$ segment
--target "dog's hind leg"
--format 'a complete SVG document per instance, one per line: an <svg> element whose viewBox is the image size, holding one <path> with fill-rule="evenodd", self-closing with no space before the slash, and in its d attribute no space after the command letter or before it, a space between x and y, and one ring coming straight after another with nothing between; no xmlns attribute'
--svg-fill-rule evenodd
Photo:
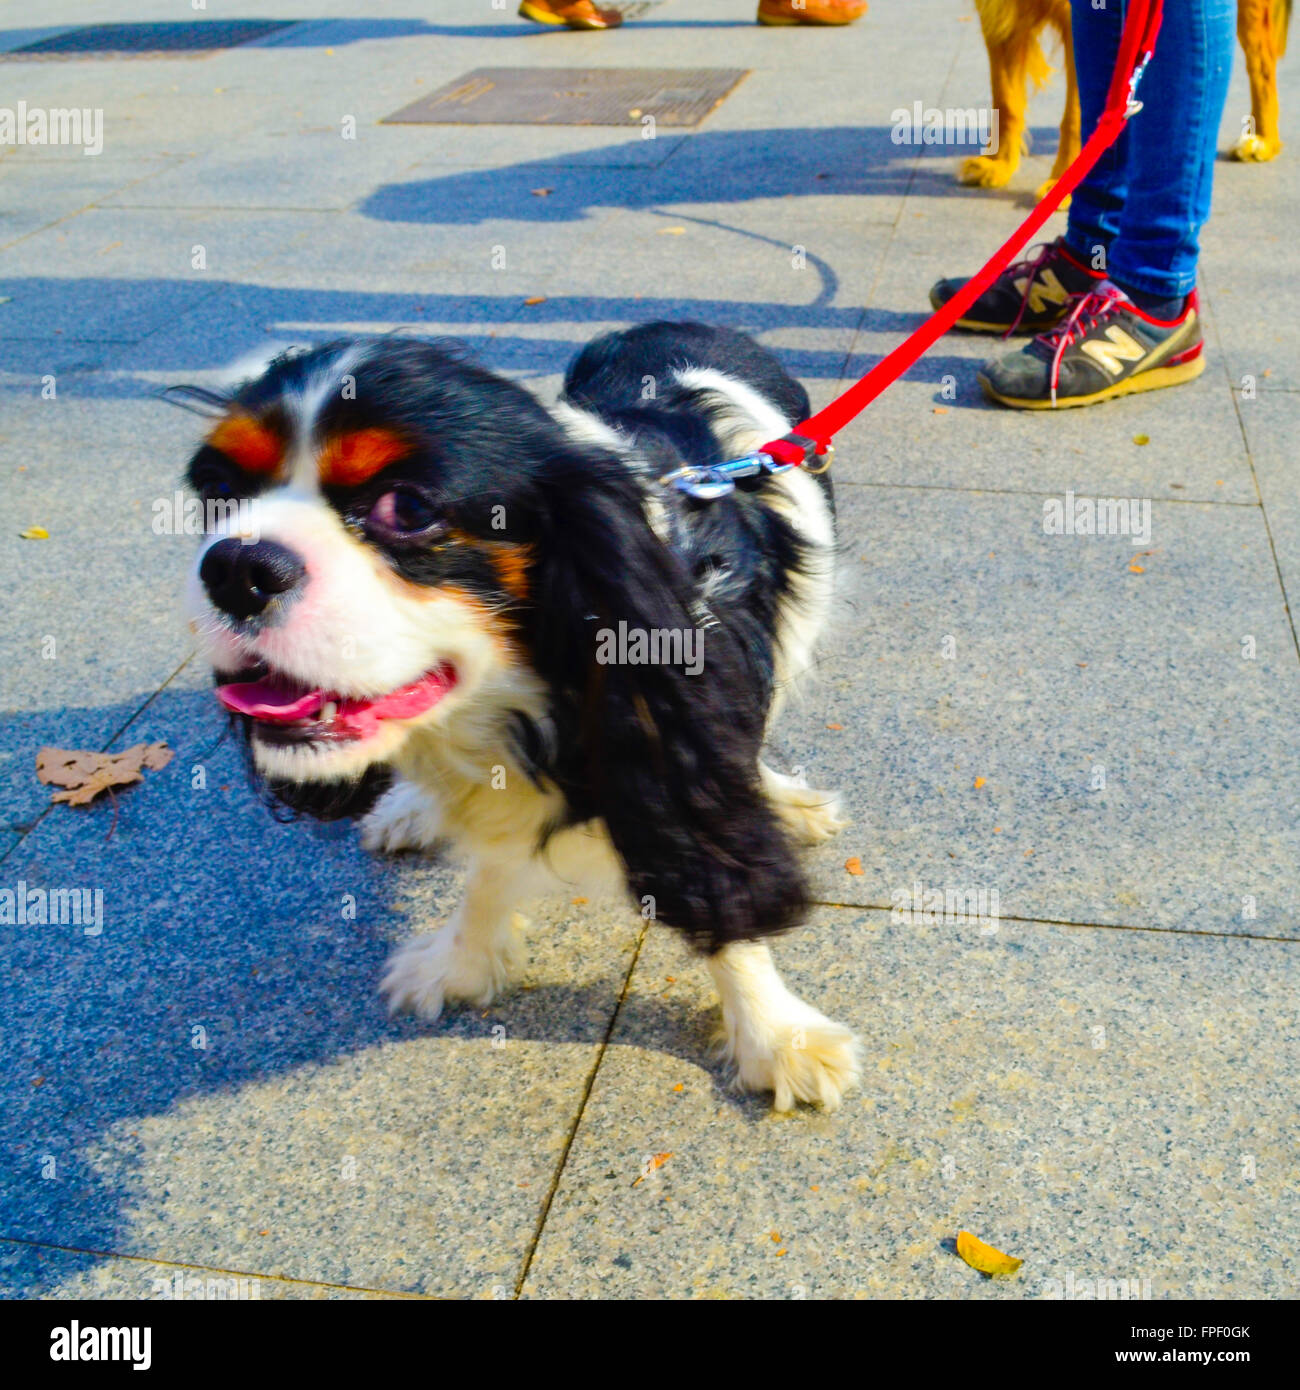
<svg viewBox="0 0 1300 1390"><path fill-rule="evenodd" d="M860 1079L860 1046L850 1030L832 1021L790 992L779 976L766 943L753 941L729 943L707 959L722 1005L721 1053L734 1067L738 1083L747 1090L772 1092L776 1111L792 1110L796 1102L819 1103L826 1109L837 1108L846 1092Z"/></svg>
<svg viewBox="0 0 1300 1390"><path fill-rule="evenodd" d="M445 1002L461 1000L485 1007L507 984L521 960L523 919L513 910L525 886L521 875L503 864L478 860L470 866L463 897L447 923L431 933L420 933L397 949L390 958L379 990L387 997L391 1012L410 1011L431 1022L439 1016Z"/></svg>
<svg viewBox="0 0 1300 1390"><path fill-rule="evenodd" d="M840 801L837 793L809 788L801 779L776 772L760 761L759 768L761 784L764 793L782 821L801 844L817 844L831 838L849 823L840 816Z"/></svg>

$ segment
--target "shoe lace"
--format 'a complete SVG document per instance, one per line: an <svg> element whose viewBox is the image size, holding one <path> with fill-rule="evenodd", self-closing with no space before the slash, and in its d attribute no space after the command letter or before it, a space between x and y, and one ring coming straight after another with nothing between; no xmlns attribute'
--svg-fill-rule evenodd
<svg viewBox="0 0 1300 1390"><path fill-rule="evenodd" d="M1082 293L1072 299L1072 308L1060 322L1037 337L1037 341L1052 349L1050 385L1052 407L1056 407L1060 368L1065 351L1076 339L1084 336L1118 305L1128 302L1126 295L1115 285L1103 282L1101 286Z"/></svg>
<svg viewBox="0 0 1300 1390"><path fill-rule="evenodd" d="M1023 275L1027 277L1025 293L1022 295L1020 307L1013 322L1003 335L1004 339L1011 337L1019 326L1023 318L1029 303L1029 293L1040 269L1057 251L1060 239L1049 242L1039 243L1032 247L1028 256L1010 265L1005 273L1010 276L1013 284Z"/></svg>

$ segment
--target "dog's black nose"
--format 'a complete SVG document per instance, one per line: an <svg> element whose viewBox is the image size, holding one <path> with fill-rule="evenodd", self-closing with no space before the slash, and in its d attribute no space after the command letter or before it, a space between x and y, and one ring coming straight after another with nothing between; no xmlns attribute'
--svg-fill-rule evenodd
<svg viewBox="0 0 1300 1390"><path fill-rule="evenodd" d="M306 572L303 562L289 549L270 540L248 544L235 537L227 537L213 544L207 551L200 565L199 576L214 604L234 617L243 619L262 613L274 597L288 593L298 586Z"/></svg>

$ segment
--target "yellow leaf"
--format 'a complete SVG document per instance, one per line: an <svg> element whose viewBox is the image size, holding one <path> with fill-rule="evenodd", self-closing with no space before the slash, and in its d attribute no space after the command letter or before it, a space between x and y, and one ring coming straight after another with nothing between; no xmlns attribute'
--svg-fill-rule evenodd
<svg viewBox="0 0 1300 1390"><path fill-rule="evenodd" d="M20 538L28 540L43 540L49 538L49 533L47 529L38 525L34 525L19 533Z"/></svg>
<svg viewBox="0 0 1300 1390"><path fill-rule="evenodd" d="M665 235L680 235L684 234L686 229L680 226L668 227L659 229L658 234Z"/></svg>
<svg viewBox="0 0 1300 1390"><path fill-rule="evenodd" d="M990 1277L1007 1276L1015 1273L1023 1264L1022 1260L1008 1255L983 1242L967 1231L959 1231L956 1242L957 1253L971 1267Z"/></svg>
<svg viewBox="0 0 1300 1390"><path fill-rule="evenodd" d="M524 300L525 306L534 306L546 302L546 296L531 296Z"/></svg>
<svg viewBox="0 0 1300 1390"><path fill-rule="evenodd" d="M1131 572L1140 574L1145 572L1144 567L1135 563L1128 567Z"/></svg>
<svg viewBox="0 0 1300 1390"><path fill-rule="evenodd" d="M979 790L985 785L986 779L981 776L975 778L974 783L974 789Z"/></svg>
<svg viewBox="0 0 1300 1390"><path fill-rule="evenodd" d="M848 873L855 876L862 876L864 871L859 857L855 856L846 860L844 866Z"/></svg>
<svg viewBox="0 0 1300 1390"><path fill-rule="evenodd" d="M1137 434L1133 436L1133 442L1135 445L1142 446L1149 444L1150 440L1148 434Z"/></svg>

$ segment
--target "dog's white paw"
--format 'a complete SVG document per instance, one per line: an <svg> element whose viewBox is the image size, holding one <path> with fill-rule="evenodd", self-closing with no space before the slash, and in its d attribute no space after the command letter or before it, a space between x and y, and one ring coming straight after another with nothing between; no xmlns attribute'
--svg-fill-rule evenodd
<svg viewBox="0 0 1300 1390"><path fill-rule="evenodd" d="M833 792L804 788L800 797L787 799L776 807L782 820L794 836L802 843L810 845L821 843L833 837L850 823L840 815L841 805L838 795Z"/></svg>
<svg viewBox="0 0 1300 1390"><path fill-rule="evenodd" d="M395 853L405 850L427 850L434 846L440 835L440 820L438 808L426 792L410 781L399 779L379 800L362 822L361 841L364 848L375 853Z"/></svg>
<svg viewBox="0 0 1300 1390"><path fill-rule="evenodd" d="M841 804L837 793L807 787L795 779L762 766L761 779L764 791L786 827L799 842L810 845L825 842L849 824L841 815Z"/></svg>
<svg viewBox="0 0 1300 1390"><path fill-rule="evenodd" d="M826 1110L838 1109L846 1092L859 1083L861 1074L861 1046L849 1029L829 1019L791 995L787 1013L760 1026L734 1031L725 1027L719 1042L721 1053L734 1066L736 1082L746 1090L772 1093L774 1110L791 1111L797 1102L819 1104Z"/></svg>
<svg viewBox="0 0 1300 1390"><path fill-rule="evenodd" d="M391 955L379 990L387 999L390 1013L411 1012L428 1021L437 1020L446 1002L465 1001L481 1007L488 1005L508 983L522 956L523 919L515 914L487 945L465 938L454 922L432 933L418 935L401 946Z"/></svg>

